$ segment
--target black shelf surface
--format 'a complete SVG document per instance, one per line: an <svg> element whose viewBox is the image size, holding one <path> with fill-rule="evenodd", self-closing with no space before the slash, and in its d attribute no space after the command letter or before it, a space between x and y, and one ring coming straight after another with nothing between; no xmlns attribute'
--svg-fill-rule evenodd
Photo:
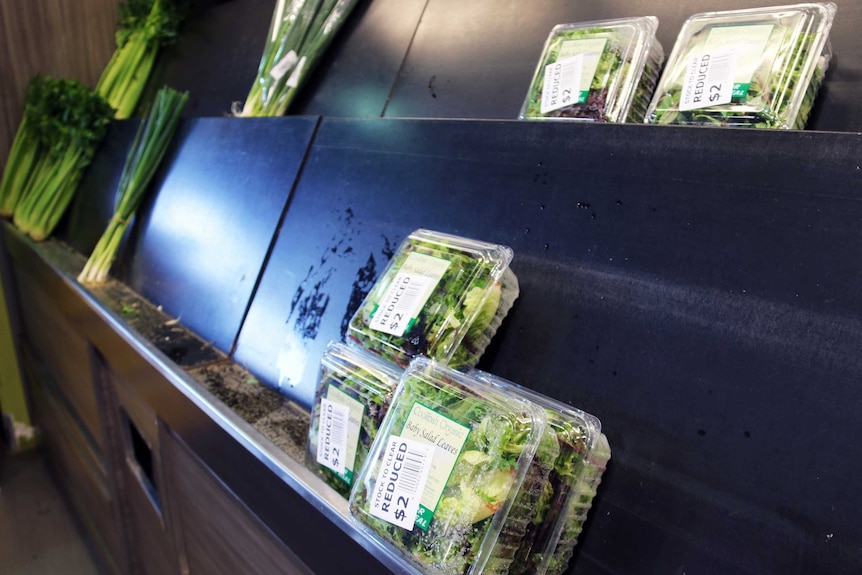
<svg viewBox="0 0 862 575"><path fill-rule="evenodd" d="M516 253L512 268L520 279L521 295L479 367L600 416L614 454L576 558L576 573L706 572L739 573L857 572L862 565L860 505L853 493L862 467L854 453L862 438L858 421L862 311L857 288L862 278L862 169L862 137L853 134L775 133L639 126L442 120L322 119L237 344L235 360L303 406L311 402L319 357L328 341L341 338L348 320L400 241L413 229L423 227L510 245Z"/></svg>

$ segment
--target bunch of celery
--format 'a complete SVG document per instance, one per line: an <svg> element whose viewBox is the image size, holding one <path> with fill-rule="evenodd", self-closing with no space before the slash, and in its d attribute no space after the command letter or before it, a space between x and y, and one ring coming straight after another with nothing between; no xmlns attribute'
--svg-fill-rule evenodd
<svg viewBox="0 0 862 575"><path fill-rule="evenodd" d="M5 216L14 215L14 225L38 241L46 238L57 224L73 196L80 178L103 138L114 112L95 92L75 81L36 76L28 88L24 117L14 140L0 187L0 213Z"/></svg>
<svg viewBox="0 0 862 575"><path fill-rule="evenodd" d="M126 159L117 192L114 214L77 280L83 283L96 283L105 281L123 236L130 222L142 200L145 192L168 148L175 132L183 109L188 99L188 93L180 93L168 87L163 87L157 94L148 116L141 124Z"/></svg>
<svg viewBox="0 0 862 575"><path fill-rule="evenodd" d="M310 70L314 67L358 0L278 0L255 81L241 110L235 105L234 114L245 117L268 116L281 116L285 113Z"/></svg>
<svg viewBox="0 0 862 575"><path fill-rule="evenodd" d="M116 110L116 119L126 119L132 115L153 67L159 47L174 40L179 26L185 14L187 6L183 0L129 0L119 6L120 20L116 34L117 48L99 80L95 90Z"/></svg>

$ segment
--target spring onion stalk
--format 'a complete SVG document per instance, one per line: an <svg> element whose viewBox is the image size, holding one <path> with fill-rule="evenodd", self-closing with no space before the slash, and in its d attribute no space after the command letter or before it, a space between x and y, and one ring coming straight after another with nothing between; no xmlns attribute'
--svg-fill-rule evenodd
<svg viewBox="0 0 862 575"><path fill-rule="evenodd" d="M102 141L114 112L100 96L78 82L37 76L29 86L24 118L5 172L3 188L4 209L13 209L13 220L16 226L37 241L47 238L61 218L73 196L83 173Z"/></svg>
<svg viewBox="0 0 862 575"><path fill-rule="evenodd" d="M163 87L157 94L147 118L140 126L126 159L118 187L114 213L105 231L98 242L78 278L80 283L100 283L106 281L109 271L130 221L133 217L144 196L148 186L166 153L178 125L181 113L188 100L188 94L178 92L168 87Z"/></svg>
<svg viewBox="0 0 862 575"><path fill-rule="evenodd" d="M234 115L246 117L284 115L309 73L313 69L356 4L358 0L278 0L270 27L256 79L241 110L238 103L234 105Z"/></svg>
<svg viewBox="0 0 862 575"><path fill-rule="evenodd" d="M178 28L185 14L186 4L179 0L129 0L124 4L119 4L120 20L116 34L117 48L99 80L96 90L116 111L115 118L120 119L129 118L133 114L153 67L160 46L175 41Z"/></svg>

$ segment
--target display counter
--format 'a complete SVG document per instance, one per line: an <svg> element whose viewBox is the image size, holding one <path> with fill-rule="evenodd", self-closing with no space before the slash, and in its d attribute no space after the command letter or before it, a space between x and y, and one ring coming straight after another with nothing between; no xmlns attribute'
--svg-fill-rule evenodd
<svg viewBox="0 0 862 575"><path fill-rule="evenodd" d="M862 262L862 120L858 52L862 6L842 0L832 35L834 57L806 132L514 121L550 28L560 22L649 14L660 17L658 37L668 52L687 13L676 3L541 1L528 8L516 1L380 0L360 3L288 118L226 118L232 102L243 98L254 75L273 2L199 2L176 45L164 49L140 107L165 83L192 93L175 140L123 245L106 287L82 286L74 279L111 216L115 188L138 121L114 122L53 239L36 245L4 223L0 251L8 261L16 334L38 426L61 478L109 573L407 573L407 568L349 522L346 503L301 463L319 361L329 341L342 339L348 322L402 239L419 227L511 246L521 293L478 367L598 416L614 452L568 573L858 573L862 567L862 506L858 499L862 359ZM730 0L690 11L741 7Z"/></svg>
<svg viewBox="0 0 862 575"><path fill-rule="evenodd" d="M102 515L91 523L117 558L150 566L154 549L172 550L159 560L211 573L214 548L231 556L218 564L237 566L265 555L279 559L255 572L368 570L401 568L348 523L343 500L303 468L304 429L322 350L344 333L344 326L403 236L419 226L511 245L522 294L478 367L600 416L614 453L574 560L573 573L692 569L730 573L827 571L854 573L862 562L852 477L859 476L856 383L859 379L860 306L856 293L862 270L853 255L862 247L859 212L860 135L478 121L286 118L273 120L200 119L183 122L177 145L114 270L118 281L105 291L81 286L73 279L107 214L116 168L110 156L98 157L57 240L35 245L6 225L4 236L21 311L22 347L42 421L66 427L45 430L60 465L85 472L64 474L83 499L78 483L95 486L79 512ZM237 513L257 528L248 548L212 514ZM284 143L257 150L255 171L237 169L227 156L242 155L243 139ZM225 499L224 508L200 500L188 473L201 473ZM129 531L104 529L128 523L159 537L148 552ZM111 130L107 149L120 148L133 131L131 122ZM261 182L267 182L283 212L253 200Z"/></svg>

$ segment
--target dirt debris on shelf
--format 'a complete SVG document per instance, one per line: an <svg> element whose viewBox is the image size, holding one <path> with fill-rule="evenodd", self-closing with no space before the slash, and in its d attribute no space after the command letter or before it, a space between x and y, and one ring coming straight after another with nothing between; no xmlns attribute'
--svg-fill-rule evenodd
<svg viewBox="0 0 862 575"><path fill-rule="evenodd" d="M224 354L183 326L181 318L172 317L124 284L110 277L105 283L84 286L92 295L111 310L123 321L188 373L219 401L245 421L285 453L298 461L303 462L310 417L306 411L275 391L262 384L249 372L233 362ZM51 240L37 244L37 248L47 260L74 279L83 268L86 258L62 241Z"/></svg>
<svg viewBox="0 0 862 575"><path fill-rule="evenodd" d="M310 422L309 414L275 391L257 381L251 374L240 366L231 362L218 363L188 371L192 376L217 398L285 453L299 461L303 460L308 429Z"/></svg>

